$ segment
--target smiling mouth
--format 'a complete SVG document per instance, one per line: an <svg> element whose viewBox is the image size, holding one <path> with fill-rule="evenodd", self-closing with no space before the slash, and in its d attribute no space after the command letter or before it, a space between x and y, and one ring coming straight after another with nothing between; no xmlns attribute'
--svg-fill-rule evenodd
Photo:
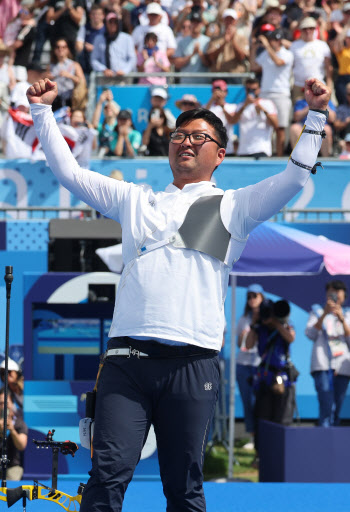
<svg viewBox="0 0 350 512"><path fill-rule="evenodd" d="M179 153L179 156L180 158L185 157L194 157L194 154L191 152L187 151L183 151Z"/></svg>

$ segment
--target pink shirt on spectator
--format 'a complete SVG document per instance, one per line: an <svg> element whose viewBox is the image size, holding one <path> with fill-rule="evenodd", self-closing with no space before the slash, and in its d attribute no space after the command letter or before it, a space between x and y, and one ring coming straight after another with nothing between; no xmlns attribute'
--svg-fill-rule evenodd
<svg viewBox="0 0 350 512"><path fill-rule="evenodd" d="M153 73L158 72L163 73L163 71L157 66L153 57L149 57L146 61L143 57L142 52L137 52L137 65L144 65L144 73ZM164 85L166 85L166 77L144 77L139 79L139 84ZM165 52L161 50L157 50L155 53L155 59L159 62L166 67L170 67L170 63L168 58Z"/></svg>
<svg viewBox="0 0 350 512"><path fill-rule="evenodd" d="M20 0L2 0L0 3L0 38L3 38L5 30L10 21L16 17L18 13L20 5Z"/></svg>

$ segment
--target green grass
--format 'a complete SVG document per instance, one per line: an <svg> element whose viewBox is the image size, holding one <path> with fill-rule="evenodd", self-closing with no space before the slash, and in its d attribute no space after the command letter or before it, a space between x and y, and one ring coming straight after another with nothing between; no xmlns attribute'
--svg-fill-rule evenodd
<svg viewBox="0 0 350 512"><path fill-rule="evenodd" d="M204 476L205 480L209 480L221 478L226 478L228 474L228 463L229 455L227 449L221 444L215 444L207 448L204 464ZM255 456L255 450L245 450L241 447L248 441L243 439L235 442L234 453L235 462L233 470L234 479L235 478L248 481L257 482L258 480L258 470L252 466Z"/></svg>

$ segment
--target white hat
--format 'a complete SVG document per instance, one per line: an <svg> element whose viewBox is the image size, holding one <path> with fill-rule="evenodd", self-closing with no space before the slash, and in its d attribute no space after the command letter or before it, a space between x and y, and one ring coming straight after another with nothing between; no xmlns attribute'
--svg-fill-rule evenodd
<svg viewBox="0 0 350 512"><path fill-rule="evenodd" d="M15 86L11 94L11 103L13 103L15 108L17 108L22 105L28 108L29 108L29 103L26 94L26 92L29 86L27 82L20 82L15 85Z"/></svg>
<svg viewBox="0 0 350 512"><path fill-rule="evenodd" d="M15 77L16 79L17 80L22 82L27 81L28 77L26 68L23 66L14 66Z"/></svg>
<svg viewBox="0 0 350 512"><path fill-rule="evenodd" d="M277 9L281 11L284 11L286 7L277 0L266 0L264 4L264 13L271 9Z"/></svg>
<svg viewBox="0 0 350 512"><path fill-rule="evenodd" d="M157 87L152 90L151 95L152 97L157 96L158 96L164 99L168 99L168 95L166 90L164 88L160 87Z"/></svg>
<svg viewBox="0 0 350 512"><path fill-rule="evenodd" d="M151 3L147 5L146 12L147 16L149 14L153 14L162 15L164 11L163 10L159 4L155 2L151 2Z"/></svg>
<svg viewBox="0 0 350 512"><path fill-rule="evenodd" d="M19 372L20 371L20 367L19 366L15 361L10 358L8 360L8 370L11 371L15 371ZM5 367L5 360L3 360L0 366L1 369L4 369Z"/></svg>
<svg viewBox="0 0 350 512"><path fill-rule="evenodd" d="M310 16L305 18L300 22L299 28L300 30L308 28L316 28L317 24L316 19Z"/></svg>
<svg viewBox="0 0 350 512"><path fill-rule="evenodd" d="M231 17L236 20L238 19L238 15L236 11L234 9L228 8L223 11L222 18L225 19L227 17Z"/></svg>

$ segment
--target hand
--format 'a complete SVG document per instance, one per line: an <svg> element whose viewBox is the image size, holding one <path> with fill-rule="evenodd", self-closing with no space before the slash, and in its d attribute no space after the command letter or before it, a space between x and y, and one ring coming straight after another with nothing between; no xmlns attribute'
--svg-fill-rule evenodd
<svg viewBox="0 0 350 512"><path fill-rule="evenodd" d="M113 71L109 69L105 69L103 72L104 76L109 77L113 77L115 75Z"/></svg>
<svg viewBox="0 0 350 512"><path fill-rule="evenodd" d="M72 74L65 70L61 70L59 74L59 76L68 78L72 78Z"/></svg>
<svg viewBox="0 0 350 512"><path fill-rule="evenodd" d="M111 90L110 89L106 89L108 90L103 91L100 96L99 101L102 103L108 101L113 101L113 94Z"/></svg>
<svg viewBox="0 0 350 512"><path fill-rule="evenodd" d="M55 99L58 93L57 86L56 82L53 82L47 78L43 79L36 82L28 88L27 93L27 97L30 104L40 104L51 105Z"/></svg>
<svg viewBox="0 0 350 512"><path fill-rule="evenodd" d="M129 130L130 130L129 126L125 125L126 126L120 126L118 132L119 136L122 136L126 138L129 134Z"/></svg>
<svg viewBox="0 0 350 512"><path fill-rule="evenodd" d="M259 42L265 47L263 48L267 48L269 46L269 42L266 36L262 35L261 34L258 38Z"/></svg>
<svg viewBox="0 0 350 512"><path fill-rule="evenodd" d="M124 76L125 74L125 72L121 70L117 70L119 71L116 71L115 75L118 76Z"/></svg>
<svg viewBox="0 0 350 512"><path fill-rule="evenodd" d="M317 109L326 110L330 99L331 94L331 90L323 83L319 80L315 78L311 78L305 81L305 98L308 104L310 109Z"/></svg>
<svg viewBox="0 0 350 512"><path fill-rule="evenodd" d="M85 42L84 46L86 51L90 53L93 51L94 47L94 45L90 43L86 42Z"/></svg>
<svg viewBox="0 0 350 512"><path fill-rule="evenodd" d="M194 54L199 53L200 49L200 46L198 42L197 41L194 46L192 55L196 55Z"/></svg>

